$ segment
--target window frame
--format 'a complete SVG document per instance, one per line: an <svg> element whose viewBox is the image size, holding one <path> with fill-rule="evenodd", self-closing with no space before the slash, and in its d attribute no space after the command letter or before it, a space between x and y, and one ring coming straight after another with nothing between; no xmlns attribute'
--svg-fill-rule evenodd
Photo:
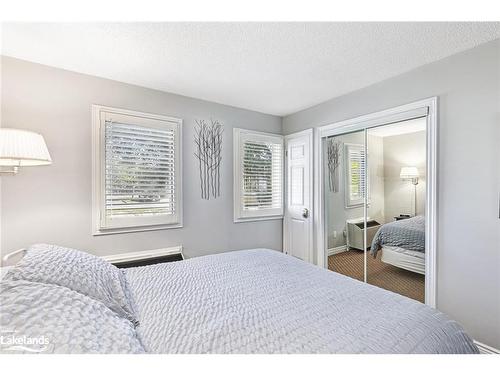
<svg viewBox="0 0 500 375"><path fill-rule="evenodd" d="M368 162L367 152L363 144L349 143L344 143L345 175L344 181L345 197L345 206L347 209L360 207L364 205L364 196L356 200L351 199L351 175L350 154L349 152L351 148L361 149L365 154L364 158L365 172L366 182L365 192L367 195L367 204L370 204L370 190L369 188L370 184L370 180L367 160Z"/></svg>
<svg viewBox="0 0 500 375"><path fill-rule="evenodd" d="M284 215L284 162L285 158L284 141L284 137L278 134L255 131L245 129L233 128L233 193L234 223L255 221L272 220L276 220L283 219ZM282 149L281 172L281 195L280 200L281 208L260 209L253 211L247 211L243 210L242 201L242 196L243 188L241 184L243 180L242 175L243 170L242 147L244 140L251 140L272 142L281 144Z"/></svg>
<svg viewBox="0 0 500 375"><path fill-rule="evenodd" d="M103 235L179 228L183 227L182 170L182 119L173 117L93 104L92 109L92 232L93 236ZM174 151L175 155L175 181L176 215L171 222L164 222L159 217L139 218L121 218L124 225L110 226L103 225L105 213L105 146L105 114L111 114L118 118L126 116L136 117L137 124L161 128L160 120L174 125L176 132Z"/></svg>

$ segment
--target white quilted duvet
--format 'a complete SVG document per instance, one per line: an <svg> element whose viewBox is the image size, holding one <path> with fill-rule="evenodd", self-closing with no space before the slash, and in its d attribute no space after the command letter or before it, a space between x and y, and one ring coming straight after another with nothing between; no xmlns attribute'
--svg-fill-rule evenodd
<svg viewBox="0 0 500 375"><path fill-rule="evenodd" d="M125 273L140 323L137 332L146 352L161 353L477 353L477 349L459 325L441 313L418 302L315 266L271 250L255 249L190 259L184 261L127 269Z"/></svg>

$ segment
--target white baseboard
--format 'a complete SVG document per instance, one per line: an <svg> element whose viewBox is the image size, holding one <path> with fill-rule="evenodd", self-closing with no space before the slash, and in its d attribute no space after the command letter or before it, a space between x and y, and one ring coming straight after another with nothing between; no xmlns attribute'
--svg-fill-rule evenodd
<svg viewBox="0 0 500 375"><path fill-rule="evenodd" d="M346 245L342 245L334 248L329 248L328 251L328 256L329 256L341 253L347 251L347 247Z"/></svg>
<svg viewBox="0 0 500 375"><path fill-rule="evenodd" d="M478 348L481 354L500 354L500 350L487 345L482 343L475 340L474 339L474 343Z"/></svg>
<svg viewBox="0 0 500 375"><path fill-rule="evenodd" d="M139 260L142 260L154 258L171 255L182 254L182 246L178 246L174 247L141 251L124 253L111 255L101 257L105 260L114 264Z"/></svg>

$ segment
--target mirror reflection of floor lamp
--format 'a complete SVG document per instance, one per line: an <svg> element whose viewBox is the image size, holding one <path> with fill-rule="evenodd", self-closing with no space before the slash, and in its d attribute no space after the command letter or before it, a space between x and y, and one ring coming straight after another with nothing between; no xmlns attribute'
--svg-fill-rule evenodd
<svg viewBox="0 0 500 375"><path fill-rule="evenodd" d="M417 216L417 187L419 180L419 173L417 167L410 166L408 167L402 167L400 173L400 178L404 180L410 180L411 182L414 186L414 216Z"/></svg>

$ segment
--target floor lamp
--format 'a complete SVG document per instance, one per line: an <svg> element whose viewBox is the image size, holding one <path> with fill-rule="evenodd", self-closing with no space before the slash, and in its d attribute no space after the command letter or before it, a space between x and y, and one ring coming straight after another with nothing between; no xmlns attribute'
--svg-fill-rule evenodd
<svg viewBox="0 0 500 375"><path fill-rule="evenodd" d="M419 180L419 173L417 168L415 167L402 167L400 173L400 178L404 180L410 180L411 182L414 186L414 216L418 215L417 214L417 187Z"/></svg>

